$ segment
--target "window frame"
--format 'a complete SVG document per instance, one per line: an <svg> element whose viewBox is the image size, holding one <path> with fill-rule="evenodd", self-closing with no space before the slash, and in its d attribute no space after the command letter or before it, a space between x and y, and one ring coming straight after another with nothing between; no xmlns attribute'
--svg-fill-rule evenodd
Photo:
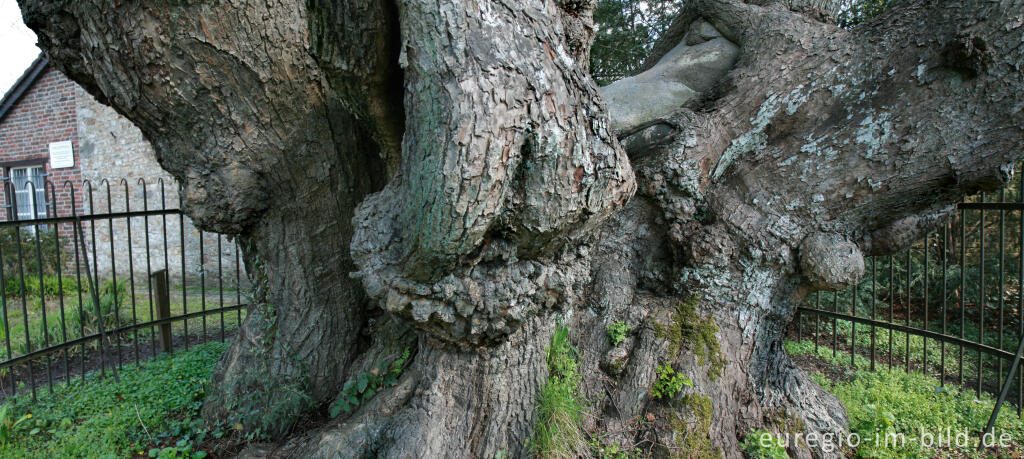
<svg viewBox="0 0 1024 459"><path fill-rule="evenodd" d="M33 168L38 167L42 170L43 184L35 184L37 193L42 191L44 198L44 213L39 214L37 218L46 218L48 214L49 203L45 191L45 181L49 175L46 158L37 158L33 159L11 161L0 163L0 168L2 168L4 173L3 181L10 185L4 184L4 196L6 200L7 221L29 221L37 219L32 216L25 218L20 218L14 204L14 199L12 199L12 193L16 193L15 186L13 182L13 171L19 169L25 169L26 173ZM32 200L33 210L37 207L36 196L31 196Z"/></svg>

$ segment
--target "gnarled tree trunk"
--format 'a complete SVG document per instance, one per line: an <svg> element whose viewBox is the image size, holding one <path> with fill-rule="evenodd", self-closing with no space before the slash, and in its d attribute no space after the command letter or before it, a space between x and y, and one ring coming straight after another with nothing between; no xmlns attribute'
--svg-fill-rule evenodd
<svg viewBox="0 0 1024 459"><path fill-rule="evenodd" d="M691 0L651 59L647 71L598 90L587 71L593 1L529 0L514 2L447 0L256 2L137 2L20 0L27 22L60 69L136 123L153 143L161 164L184 184L186 212L204 229L241 235L257 303L219 366L204 415L282 436L302 413L334 399L355 374L412 347L412 360L397 384L324 426L251 453L295 456L484 457L527 455L537 419L537 396L548 375L546 350L556 326L567 323L580 353L581 387L590 404L585 429L627 446L642 441L657 455L739 457L738 443L751 428L839 433L847 424L842 406L790 362L781 345L783 332L805 294L853 284L864 272L863 255L898 251L941 219L959 194L1000 187L1021 155L1024 82L1020 69L1024 13L1020 1L903 1L869 25L846 31L822 21L834 7L827 2ZM669 364L695 383L683 395L667 401L652 398L650 391L660 364ZM632 329L614 348L605 337L605 326L621 320ZM794 455L836 456L839 452L794 444Z"/></svg>

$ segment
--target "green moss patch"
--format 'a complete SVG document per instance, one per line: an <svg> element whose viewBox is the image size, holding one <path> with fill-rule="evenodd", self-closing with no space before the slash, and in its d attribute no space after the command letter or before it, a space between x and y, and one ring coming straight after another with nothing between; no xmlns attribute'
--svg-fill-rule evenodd
<svg viewBox="0 0 1024 459"><path fill-rule="evenodd" d="M688 416L684 418L673 412L670 419L672 427L676 434L677 449L674 453L675 457L694 459L719 459L723 457L721 449L712 445L710 435L712 412L712 405L710 399L706 396L694 393L689 393L683 396L681 402Z"/></svg>
<svg viewBox="0 0 1024 459"><path fill-rule="evenodd" d="M725 363L716 334L720 330L713 318L700 316L697 312L697 297L692 297L678 303L671 317L671 321L667 327L661 324L656 324L655 329L657 336L669 340L671 353L674 357L686 346L690 347L698 358L699 364L704 365L710 363L707 373L712 380L716 380L721 376Z"/></svg>

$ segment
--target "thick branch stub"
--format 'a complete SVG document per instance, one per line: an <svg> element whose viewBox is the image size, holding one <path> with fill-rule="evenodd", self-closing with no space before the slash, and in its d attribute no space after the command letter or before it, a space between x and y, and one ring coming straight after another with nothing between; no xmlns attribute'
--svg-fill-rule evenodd
<svg viewBox="0 0 1024 459"><path fill-rule="evenodd" d="M800 246L800 265L805 278L812 288L819 290L838 291L855 285L865 273L865 264L863 254L858 246L841 235L833 233L826 233L816 232L806 237Z"/></svg>
<svg viewBox="0 0 1024 459"><path fill-rule="evenodd" d="M637 75L617 81L603 88L602 95L608 102L611 128L618 136L626 135L646 126L653 121L667 118L686 104L712 88L734 65L739 54L739 48L720 34L711 24L701 18L691 24L688 32L680 43L663 57L650 69Z"/></svg>

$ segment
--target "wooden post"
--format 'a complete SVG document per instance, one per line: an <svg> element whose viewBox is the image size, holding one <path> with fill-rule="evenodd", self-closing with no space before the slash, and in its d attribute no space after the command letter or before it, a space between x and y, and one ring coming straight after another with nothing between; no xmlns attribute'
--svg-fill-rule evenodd
<svg viewBox="0 0 1024 459"><path fill-rule="evenodd" d="M151 280L154 290L154 295L157 317L158 320L170 318L169 280L167 269L163 269L150 274ZM160 342L162 352L168 353L172 352L172 341L171 324L169 322L159 324L160 332Z"/></svg>

